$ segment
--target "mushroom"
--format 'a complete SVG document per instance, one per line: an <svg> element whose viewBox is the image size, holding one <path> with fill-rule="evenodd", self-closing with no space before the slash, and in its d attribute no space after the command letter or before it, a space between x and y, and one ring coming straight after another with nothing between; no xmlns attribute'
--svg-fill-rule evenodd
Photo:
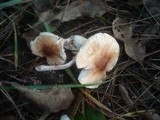
<svg viewBox="0 0 160 120"><path fill-rule="evenodd" d="M71 38L65 39L66 41L64 45L65 48L72 51L74 54L77 54L77 52L87 41L87 39L79 35L72 35L74 36L69 37Z"/></svg>
<svg viewBox="0 0 160 120"><path fill-rule="evenodd" d="M32 52L32 53L38 56L42 57L46 57L47 63L50 64L63 64L65 62L66 58L66 56L64 48L64 39L59 37L60 36L55 35L51 33L46 32L42 32L38 37L37 36L33 42L32 40L30 44Z"/></svg>
<svg viewBox="0 0 160 120"><path fill-rule="evenodd" d="M70 120L70 118L65 114L66 115L62 115L60 118L60 120Z"/></svg>
<svg viewBox="0 0 160 120"><path fill-rule="evenodd" d="M105 33L97 33L89 38L85 45L82 46L79 51L76 57L76 64L79 69L82 69L78 78L79 82L82 84L94 84L96 85L86 86L88 88L97 88L106 76L106 72L107 72L111 71L116 64L118 60L119 54L119 49L120 51L119 45L115 39L111 36Z"/></svg>

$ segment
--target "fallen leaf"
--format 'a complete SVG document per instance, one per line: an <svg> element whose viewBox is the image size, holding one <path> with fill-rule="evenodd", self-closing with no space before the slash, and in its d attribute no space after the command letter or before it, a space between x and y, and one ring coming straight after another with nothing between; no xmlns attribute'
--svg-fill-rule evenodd
<svg viewBox="0 0 160 120"><path fill-rule="evenodd" d="M83 16L91 17L93 18L97 15L101 16L102 15L105 13L106 13L106 8L102 2L101 1L97 2L96 0L87 1L78 0L71 2L71 3L66 6L67 5L60 7L62 8L59 13L53 11L53 9L47 8L49 9L44 9L43 11L39 8L40 6L44 6L42 5L38 6L39 12L38 10L36 9L35 10L39 17L39 21L33 26L35 26L43 22L49 20L47 21L60 20L62 22L64 22L76 19L77 18ZM35 7L38 8L36 7L38 5L35 5ZM39 3L35 3L37 4Z"/></svg>
<svg viewBox="0 0 160 120"><path fill-rule="evenodd" d="M159 13L160 15L160 9L159 4L160 6L160 1L158 0L143 0L143 3L146 8L150 14L152 17L153 15L154 20L155 18L157 22L157 19L159 23L160 22L160 18ZM154 17L155 16L157 17Z"/></svg>
<svg viewBox="0 0 160 120"><path fill-rule="evenodd" d="M119 84L118 87L122 98L128 106L132 107L134 103L133 102L128 93L127 89L121 84Z"/></svg>
<svg viewBox="0 0 160 120"><path fill-rule="evenodd" d="M58 15L56 15L54 19L56 19L61 20L62 17L62 23L63 22L64 22L76 19L78 17L85 16L92 17L92 18L96 16L97 15L101 16L102 15L106 12L102 6L100 6L94 2L92 1L83 1L83 2L80 0L76 0L78 1L75 1L68 5L69 6L65 9L65 13L63 9Z"/></svg>
<svg viewBox="0 0 160 120"><path fill-rule="evenodd" d="M125 51L127 55L141 64L142 64L144 58L146 53L146 47L144 43L143 45L143 41L139 41L139 39L137 38L132 38L132 36L133 32L132 34L133 28L132 30L132 25L126 22L122 19L118 17L113 21L112 25L112 29L114 34L114 37L124 42L125 50Z"/></svg>
<svg viewBox="0 0 160 120"><path fill-rule="evenodd" d="M124 43L125 47L125 50L127 55L141 64L143 63L143 59L145 58L146 51L146 47L143 43L142 45L142 42L137 42L139 41L135 38L136 39L131 38L131 39Z"/></svg>
<svg viewBox="0 0 160 120"><path fill-rule="evenodd" d="M12 82L8 83L10 84L22 93L24 93L22 94L36 103L43 109L47 112L53 112L53 113L61 111L59 110L64 110L68 108L74 98L74 94L73 96L71 89L70 88L54 86L53 88L44 90L36 90L30 89L26 87L16 83Z"/></svg>
<svg viewBox="0 0 160 120"><path fill-rule="evenodd" d="M127 22L119 17L116 17L114 21L112 23L112 28L114 35L115 38L120 40L124 42L124 41L128 41L127 40L132 38L132 28L131 24L127 23Z"/></svg>

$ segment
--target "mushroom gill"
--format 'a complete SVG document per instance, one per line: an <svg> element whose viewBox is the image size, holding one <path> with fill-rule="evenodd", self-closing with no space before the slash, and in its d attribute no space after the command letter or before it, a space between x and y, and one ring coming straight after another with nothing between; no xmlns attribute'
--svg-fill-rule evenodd
<svg viewBox="0 0 160 120"><path fill-rule="evenodd" d="M88 38L88 40L84 46L82 46L76 57L76 64L78 68L82 68L82 70L80 74L78 79L81 84L92 84L101 83L102 81L106 76L106 71L108 72L113 69L113 68L116 64L118 60L119 54L119 45L115 39L111 36L105 33L98 33ZM89 88L94 88L99 87L95 85L93 86L86 86Z"/></svg>
<svg viewBox="0 0 160 120"><path fill-rule="evenodd" d="M33 54L34 54L41 57L46 57L47 63L50 64L62 64L64 63L66 59L66 55L63 47L64 43L63 39L59 37L58 36L51 33L45 32L41 32L39 36L35 38L35 40L30 43L31 49Z"/></svg>

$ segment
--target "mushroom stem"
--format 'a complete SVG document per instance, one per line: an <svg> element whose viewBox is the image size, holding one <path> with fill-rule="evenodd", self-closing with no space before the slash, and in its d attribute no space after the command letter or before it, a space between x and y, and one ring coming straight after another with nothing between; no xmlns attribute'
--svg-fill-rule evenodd
<svg viewBox="0 0 160 120"><path fill-rule="evenodd" d="M57 70L61 70L66 69L72 66L75 62L75 58L72 59L72 60L65 64L61 65L40 65L36 67L35 66L36 71L44 71Z"/></svg>

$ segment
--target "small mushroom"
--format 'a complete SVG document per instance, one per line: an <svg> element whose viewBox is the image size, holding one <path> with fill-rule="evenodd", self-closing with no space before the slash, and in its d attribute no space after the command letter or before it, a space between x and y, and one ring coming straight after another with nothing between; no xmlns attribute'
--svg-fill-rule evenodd
<svg viewBox="0 0 160 120"><path fill-rule="evenodd" d="M72 35L74 36L69 37L71 38L65 39L66 41L64 45L65 48L72 51L74 54L77 54L77 52L87 41L87 39L79 35Z"/></svg>
<svg viewBox="0 0 160 120"><path fill-rule="evenodd" d="M70 118L65 114L66 115L62 115L60 118L60 120L70 120Z"/></svg>
<svg viewBox="0 0 160 120"><path fill-rule="evenodd" d="M95 84L97 85L85 86L88 88L96 88L100 85L97 83L101 83L102 81L106 76L106 72L107 72L111 71L116 64L118 60L119 54L119 49L120 51L119 45L115 39L111 36L105 33L97 33L89 38L85 45L81 47L76 57L76 64L79 69L82 69L78 78L79 82L82 84Z"/></svg>
<svg viewBox="0 0 160 120"><path fill-rule="evenodd" d="M65 62L66 58L66 56L64 48L64 39L59 37L60 36L55 35L51 33L46 32L42 32L38 37L37 36L33 42L32 40L30 44L32 52L32 53L38 56L42 57L46 57L47 63L50 64L63 64Z"/></svg>

